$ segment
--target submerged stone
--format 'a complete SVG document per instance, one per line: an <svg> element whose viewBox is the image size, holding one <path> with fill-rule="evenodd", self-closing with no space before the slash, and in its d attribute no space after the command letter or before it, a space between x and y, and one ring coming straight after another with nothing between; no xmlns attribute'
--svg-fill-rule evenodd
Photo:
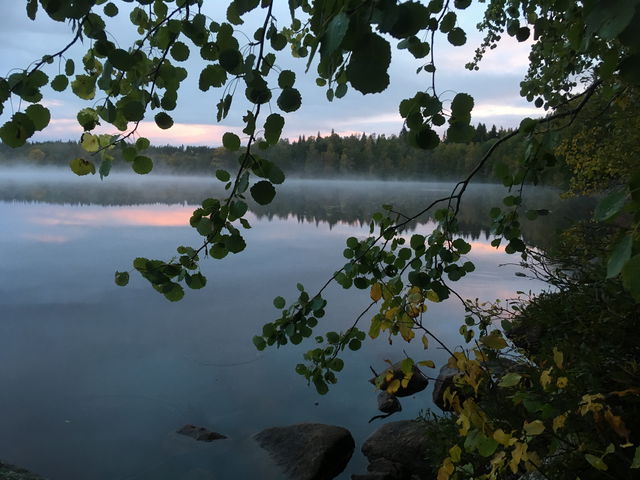
<svg viewBox="0 0 640 480"><path fill-rule="evenodd" d="M203 427L199 427L191 424L187 424L179 429L176 433L194 438L195 440L205 442L211 442L215 440L228 438L220 433L211 431Z"/></svg>

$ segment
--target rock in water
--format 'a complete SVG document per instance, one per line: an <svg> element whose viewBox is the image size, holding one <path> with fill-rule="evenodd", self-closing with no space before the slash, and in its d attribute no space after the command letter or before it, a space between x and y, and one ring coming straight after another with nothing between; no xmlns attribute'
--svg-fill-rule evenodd
<svg viewBox="0 0 640 480"><path fill-rule="evenodd" d="M226 436L216 432L211 431L203 427L199 427L194 425L188 424L177 430L177 433L191 437L198 441L211 442L215 440L228 438Z"/></svg>
<svg viewBox="0 0 640 480"><path fill-rule="evenodd" d="M378 404L378 408L381 412L386 413L394 413L402 410L401 404L396 396L390 394L385 391L383 391L378 394L377 400Z"/></svg>
<svg viewBox="0 0 640 480"><path fill-rule="evenodd" d="M37 475L25 469L13 465L0 462L0 479L5 480L45 480L44 478Z"/></svg>
<svg viewBox="0 0 640 480"><path fill-rule="evenodd" d="M355 445L354 439L348 430L343 427L320 424L304 423L289 426L268 428L255 435L255 439L261 447L268 451L277 464L281 466L290 478L294 480L329 480L334 478L342 472L351 458Z"/></svg>
<svg viewBox="0 0 640 480"><path fill-rule="evenodd" d="M369 461L369 475L380 475L390 479L411 478L412 474L420 478L432 478L432 466L427 464L423 459L429 445L424 425L419 422L408 420L387 423L374 432L365 442L362 447L362 451Z"/></svg>
<svg viewBox="0 0 640 480"><path fill-rule="evenodd" d="M413 364L412 369L412 376L406 387L401 386L394 394L395 396L400 397L410 396L423 390L428 386L428 380L417 366ZM385 373L391 371L393 374L393 379L402 380L404 377L404 373L402 369L402 362L398 362L385 370ZM385 390L390 382L384 380L380 386L380 390ZM376 377L370 379L370 383L375 385Z"/></svg>

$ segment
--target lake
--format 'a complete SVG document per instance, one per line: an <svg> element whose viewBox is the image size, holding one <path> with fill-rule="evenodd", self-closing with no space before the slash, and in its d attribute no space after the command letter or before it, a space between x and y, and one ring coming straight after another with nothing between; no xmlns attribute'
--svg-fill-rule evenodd
<svg viewBox="0 0 640 480"><path fill-rule="evenodd" d="M432 359L440 366L447 355L434 347L425 352L419 342L389 345L384 338L364 343L362 350L344 354L346 366L328 395L320 396L293 369L315 342L310 338L299 345L257 352L250 339L277 315L271 301L278 295L292 300L299 281L312 293L346 262L342 255L347 236L367 237L369 216L384 203L411 214L452 187L445 183L420 183L292 180L282 187L272 206L253 208L247 216L253 228L244 232L248 250L219 261L207 259L201 263L209 282L203 290L189 290L182 302L169 303L134 272L129 287L117 287L112 280L115 270L129 270L135 256L170 259L178 245L198 245L200 237L187 223L196 203L222 190L215 179L115 175L102 182L97 177L79 178L65 171L0 170L0 409L0 458L56 480L196 480L249 478L278 479L283 476L250 437L266 427L303 422L338 424L350 429L356 441L356 453L340 480L365 471L366 461L359 451L363 441L385 421L414 418L421 409L433 408L430 389L402 400L403 410L386 420L367 423L376 411L376 393L369 383L370 366L382 371L385 359L400 361L403 348L417 360ZM516 291L539 291L544 285L515 275L518 259L490 246L486 220L490 207L500 204L505 188L493 184L474 187L464 201L459 223L473 250L469 256L478 269L457 285L464 298L492 299L513 296ZM589 210L577 202L561 203L555 190L537 188L525 197L530 207L552 209L553 216L524 225L525 237L534 245L544 248L553 232ZM368 291L346 291L335 284L328 292L327 314L318 326L319 331L346 330L369 302ZM457 332L465 317L460 302L449 301L429 307L427 324L453 348L462 342ZM229 437L206 445L174 432L186 423L204 426ZM434 227L427 217L412 228L423 235Z"/></svg>

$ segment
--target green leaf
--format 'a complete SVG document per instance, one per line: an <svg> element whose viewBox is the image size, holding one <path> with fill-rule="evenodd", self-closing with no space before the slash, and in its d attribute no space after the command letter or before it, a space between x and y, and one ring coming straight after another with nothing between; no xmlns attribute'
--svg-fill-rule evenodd
<svg viewBox="0 0 640 480"><path fill-rule="evenodd" d="M631 233L628 233L618 240L618 241L613 248L609 257L607 265L607 278L614 278L621 272L626 262L631 258L633 241Z"/></svg>
<svg viewBox="0 0 640 480"><path fill-rule="evenodd" d="M240 139L236 134L229 132L225 132L222 138L223 146L230 151L235 151L239 150L241 144Z"/></svg>
<svg viewBox="0 0 640 480"><path fill-rule="evenodd" d="M300 108L302 99L299 91L295 88L287 87L289 88L283 88L277 100L277 104L280 109L285 112L289 113L297 110Z"/></svg>
<svg viewBox="0 0 640 480"><path fill-rule="evenodd" d="M420 148L424 149L431 150L437 147L440 143L440 139L437 133L429 127L425 126L416 133L415 138L416 145Z"/></svg>
<svg viewBox="0 0 640 480"><path fill-rule="evenodd" d="M636 447L634 457L631 465L630 468L635 469L640 468L640 447Z"/></svg>
<svg viewBox="0 0 640 480"><path fill-rule="evenodd" d="M275 113L269 115L266 120L264 125L264 129L265 139L268 143L272 145L278 142L285 122L283 117L280 115Z"/></svg>
<svg viewBox="0 0 640 480"><path fill-rule="evenodd" d="M196 228L199 234L203 236L207 236L213 232L213 223L210 218L206 217L199 219L197 226L196 227Z"/></svg>
<svg viewBox="0 0 640 480"><path fill-rule="evenodd" d="M198 273L191 275L186 273L185 279L185 283L192 289L200 289L205 286L207 281L205 276L200 273Z"/></svg>
<svg viewBox="0 0 640 480"><path fill-rule="evenodd" d="M640 301L640 254L637 254L626 262L622 270L622 277L623 285L632 295L637 301Z"/></svg>
<svg viewBox="0 0 640 480"><path fill-rule="evenodd" d="M92 100L95 96L95 78L87 75L77 75L75 79L71 83L72 90L75 95L82 99L87 100Z"/></svg>
<svg viewBox="0 0 640 480"><path fill-rule="evenodd" d="M454 116L464 116L470 113L474 106L474 101L473 97L465 93L457 93L451 103L451 111Z"/></svg>
<svg viewBox="0 0 640 480"><path fill-rule="evenodd" d="M177 40L171 48L170 52L172 57L177 61L181 62L187 60L190 52L188 46L182 42L178 41Z"/></svg>
<svg viewBox="0 0 640 480"><path fill-rule="evenodd" d="M502 387L512 387L518 384L520 381L522 377L520 374L514 373L509 373L505 375L504 375L498 385Z"/></svg>
<svg viewBox="0 0 640 480"><path fill-rule="evenodd" d="M238 50L234 49L227 49L220 52L219 61L220 66L227 72L234 73L239 66L241 65L242 61L242 55Z"/></svg>
<svg viewBox="0 0 640 480"><path fill-rule="evenodd" d="M227 182L231 179L229 172L225 171L227 170L218 169L215 174L218 179L223 182Z"/></svg>
<svg viewBox="0 0 640 480"><path fill-rule="evenodd" d="M98 151L100 147L99 140L98 136L87 133L83 133L81 137L81 147L86 151L92 153Z"/></svg>
<svg viewBox="0 0 640 480"><path fill-rule="evenodd" d="M135 100L131 100L124 104L121 110L126 120L137 122L144 118L145 108L141 101Z"/></svg>
<svg viewBox="0 0 640 480"><path fill-rule="evenodd" d="M339 372L344 368L344 362L342 359L338 358L334 358L328 363L328 367L333 370Z"/></svg>
<svg viewBox="0 0 640 480"><path fill-rule="evenodd" d="M252 197L258 204L263 205L267 205L272 201L275 196L276 192L274 186L268 181L264 180L259 182L258 182L251 187L250 192Z"/></svg>
<svg viewBox="0 0 640 480"><path fill-rule="evenodd" d="M38 3L37 0L28 0L27 2L26 9L28 18L32 20L35 20L38 7Z"/></svg>
<svg viewBox="0 0 640 480"><path fill-rule="evenodd" d="M74 74L75 70L75 64L73 60L72 59L68 59L65 63L65 75L67 76L71 76Z"/></svg>
<svg viewBox="0 0 640 480"><path fill-rule="evenodd" d="M212 87L217 88L222 86L226 83L227 79L227 74L225 70L219 65L208 65L200 72L199 82L199 86L200 90L205 91Z"/></svg>
<svg viewBox="0 0 640 480"><path fill-rule="evenodd" d="M320 51L322 56L328 56L338 49L344 38L349 26L349 16L344 12L340 12L332 18L328 25L324 34L320 41L321 41Z"/></svg>
<svg viewBox="0 0 640 480"><path fill-rule="evenodd" d="M128 284L129 280L129 273L127 272L118 272L118 270L115 274L115 281L116 285L121 286L125 286Z"/></svg>
<svg viewBox="0 0 640 480"><path fill-rule="evenodd" d="M465 143L471 141L475 133L475 131L473 127L467 124L457 123L452 123L447 130L446 137L448 141L455 143Z"/></svg>
<svg viewBox="0 0 640 480"><path fill-rule="evenodd" d="M605 471L609 468L601 458L591 454L585 454L585 458L592 466L598 470Z"/></svg>
<svg viewBox="0 0 640 480"><path fill-rule="evenodd" d="M164 296L169 300L173 302L181 300L184 296L184 290L181 285L172 282L162 286L161 290Z"/></svg>
<svg viewBox="0 0 640 480"><path fill-rule="evenodd" d="M50 113L48 109L39 104L33 104L26 108L25 113L30 118L33 123L35 130L43 130L49 123L51 117Z"/></svg>
<svg viewBox="0 0 640 480"><path fill-rule="evenodd" d="M150 144L150 142L147 138L143 137L139 137L136 141L135 144L135 148L139 151L145 150L149 148Z"/></svg>
<svg viewBox="0 0 640 480"><path fill-rule="evenodd" d="M439 30L443 33L447 33L451 31L454 27L456 23L457 19L457 14L452 11L448 11L443 17L439 25Z"/></svg>
<svg viewBox="0 0 640 480"><path fill-rule="evenodd" d="M81 176L87 175L88 173L95 174L95 167L93 163L85 160L81 158L76 158L71 160L69 164L71 169L76 175Z"/></svg>
<svg viewBox="0 0 640 480"><path fill-rule="evenodd" d="M155 115L154 119L157 126L162 129L168 129L172 127L174 123L172 117L165 112L160 112Z"/></svg>
<svg viewBox="0 0 640 480"><path fill-rule="evenodd" d="M358 48L354 50L346 69L347 77L352 86L357 90L364 94L371 93L376 93L384 91L389 86L389 77L387 73L391 57L391 52L389 44L385 39L374 33L364 34L358 43Z"/></svg>
<svg viewBox="0 0 640 480"><path fill-rule="evenodd" d="M274 50L279 51L285 48L287 44L287 37L280 33L276 33L278 34L273 35L270 40L271 41L271 45Z"/></svg>
<svg viewBox="0 0 640 480"><path fill-rule="evenodd" d="M266 342L262 337L258 336L254 336L253 339L253 343L257 349L257 350L261 351L265 349L266 347Z"/></svg>
<svg viewBox="0 0 640 480"><path fill-rule="evenodd" d="M84 131L88 131L92 130L100 123L98 114L96 110L92 108L84 108L78 112L77 117L78 123L82 126ZM92 151L97 151L96 149Z"/></svg>
<svg viewBox="0 0 640 480"><path fill-rule="evenodd" d="M600 201L595 209L594 216L595 220L600 221L605 221L611 219L620 212L625 205L628 193L627 193L626 189L612 192Z"/></svg>
<svg viewBox="0 0 640 480"><path fill-rule="evenodd" d="M114 68L119 70L126 71L132 67L135 62L134 57L130 53L123 49L113 49L108 55L109 60Z"/></svg>
<svg viewBox="0 0 640 480"><path fill-rule="evenodd" d="M103 10L105 14L109 17L116 17L119 11L117 7L113 2L108 2L105 6Z"/></svg>
<svg viewBox="0 0 640 480"><path fill-rule="evenodd" d="M447 38L450 44L454 46L461 46L465 44L467 40L465 31L458 27L455 27L448 33Z"/></svg>
<svg viewBox="0 0 640 480"><path fill-rule="evenodd" d="M50 84L53 90L60 92L64 91L67 87L69 83L68 78L67 76L61 74L54 77Z"/></svg>
<svg viewBox="0 0 640 480"><path fill-rule="evenodd" d="M273 304L275 308L279 309L283 309L285 307L286 303L285 299L283 297L279 296L273 300Z"/></svg>
<svg viewBox="0 0 640 480"><path fill-rule="evenodd" d="M148 157L144 156L135 156L132 167L135 172L139 174L146 174L150 172L153 168L153 164L152 160Z"/></svg>
<svg viewBox="0 0 640 480"><path fill-rule="evenodd" d="M279 87L283 89L292 87L294 85L296 76L294 72L290 70L284 70L279 73L278 79L278 83Z"/></svg>
<svg viewBox="0 0 640 480"><path fill-rule="evenodd" d="M479 434L476 446L479 454L484 457L488 457L492 455L495 451L498 445L498 442L492 438L481 434Z"/></svg>

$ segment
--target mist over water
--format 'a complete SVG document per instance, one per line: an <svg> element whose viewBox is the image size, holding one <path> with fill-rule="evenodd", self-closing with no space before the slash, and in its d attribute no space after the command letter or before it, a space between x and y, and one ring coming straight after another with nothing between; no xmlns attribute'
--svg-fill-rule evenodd
<svg viewBox="0 0 640 480"><path fill-rule="evenodd" d="M183 301L170 304L134 272L126 289L113 284L114 270L129 270L135 256L170 259L178 245L199 245L200 237L187 223L192 210L203 198L224 194L223 186L213 178L113 175L101 182L98 176L80 178L64 170L0 169L0 312L0 458L32 469L52 480L92 479L96 480L282 478L281 474L250 436L266 427L303 422L338 424L349 428L357 441L353 460L339 479L365 471L365 461L359 450L366 437L382 423L367 424L376 411L376 395L368 381L371 366L382 370L385 359L399 360L403 348L418 360L430 358L440 365L446 354L436 349L424 352L420 343L389 345L385 338L365 342L361 351L344 353L345 368L329 394L321 397L293 371L305 351L315 346L313 339L276 350L256 351L250 339L277 315L271 301L277 295L293 300L299 281L312 293L343 264L344 241L348 236L366 237L372 213L390 202L396 211L412 214L449 192L451 184L439 183L286 180L271 206L250 205L249 220L253 228L243 231L248 250L219 261L204 259L201 266L209 281L203 290L188 291ZM505 188L479 184L464 200L459 225L473 248L470 258L478 269L456 286L464 297L488 300L542 288L541 284L514 276L516 266L497 267L518 260L488 245L487 210L500 204ZM589 210L577 201L566 206L552 189L533 189L524 196L531 208L547 208L555 213L543 221L522 224L531 243L543 245L550 232ZM329 304L318 331L346 330L369 301L368 292L331 287L327 293ZM430 304L427 324L454 348L461 342L457 331L465 315L459 303ZM174 433L187 422L226 434L230 438L205 445ZM431 408L431 389L402 400L403 411L387 421L413 418L420 409ZM409 229L426 235L434 226L426 217Z"/></svg>

